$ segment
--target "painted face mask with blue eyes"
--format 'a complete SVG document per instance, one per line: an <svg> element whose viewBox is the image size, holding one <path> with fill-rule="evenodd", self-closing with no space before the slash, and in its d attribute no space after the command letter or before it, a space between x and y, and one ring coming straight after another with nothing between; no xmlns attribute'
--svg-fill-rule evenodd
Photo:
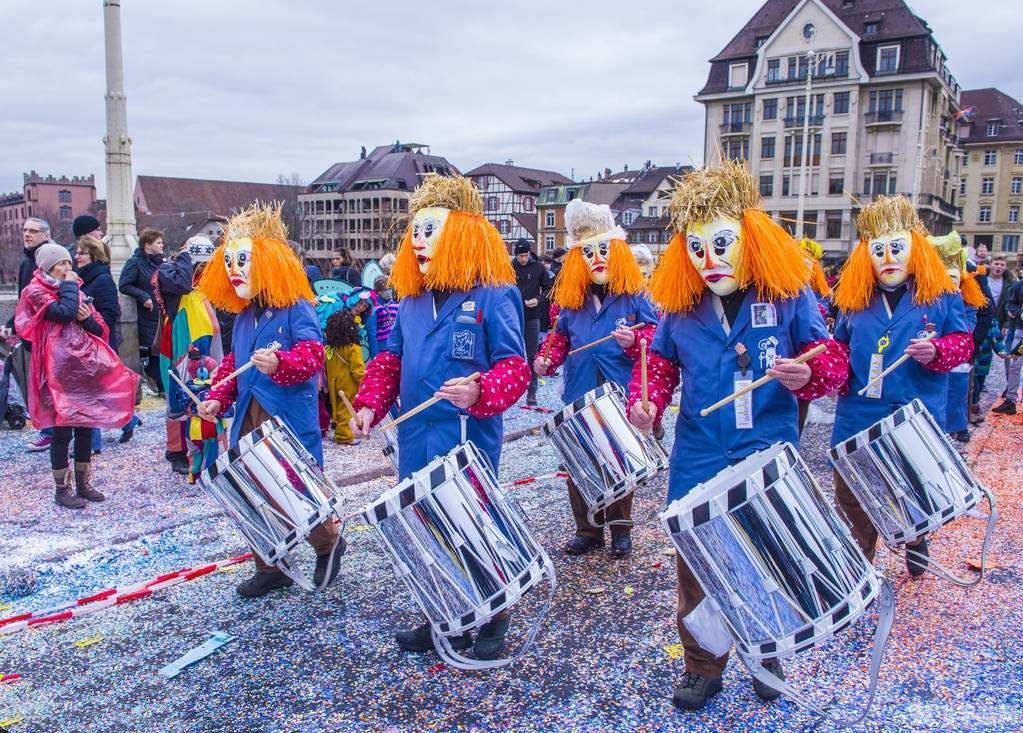
<svg viewBox="0 0 1023 733"><path fill-rule="evenodd" d="M440 237L440 233L450 213L449 209L441 207L426 207L416 212L412 224L412 245L420 271L423 275L427 274L431 262L435 255L437 243Z"/></svg>
<svg viewBox="0 0 1023 733"><path fill-rule="evenodd" d="M912 244L911 233L907 230L892 232L887 232L870 240L868 244L874 273L878 283L884 287L893 288L900 286L905 282L908 276L908 266Z"/></svg>
<svg viewBox="0 0 1023 733"><path fill-rule="evenodd" d="M709 290L719 296L726 296L735 292L739 287L734 271L742 241L741 225L737 220L725 217L720 217L708 222L695 222L686 229L686 249L688 256Z"/></svg>
<svg viewBox="0 0 1023 733"><path fill-rule="evenodd" d="M609 275L608 268L608 262L611 244L609 239L580 244L581 253L588 266L591 280L594 284L603 285L607 283Z"/></svg>
<svg viewBox="0 0 1023 733"><path fill-rule="evenodd" d="M230 281L238 297L247 300L252 298L251 268L252 260L252 248L253 244L250 238L244 237L228 241L224 249L225 266Z"/></svg>

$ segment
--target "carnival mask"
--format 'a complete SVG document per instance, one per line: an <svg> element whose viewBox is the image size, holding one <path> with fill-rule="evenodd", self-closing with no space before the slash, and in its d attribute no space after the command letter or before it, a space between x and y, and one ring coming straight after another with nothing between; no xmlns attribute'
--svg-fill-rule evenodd
<svg viewBox="0 0 1023 733"><path fill-rule="evenodd" d="M692 263L709 289L720 297L730 295L738 289L738 281L734 274L734 265L737 260L741 243L741 224L736 220L724 217L720 217L711 221L694 223L687 229L686 236L687 253Z"/></svg>
<svg viewBox="0 0 1023 733"><path fill-rule="evenodd" d="M230 240L225 246L224 255L225 265L229 279L237 295L244 300L249 300L253 297L251 279L252 250L253 246L252 240L247 237Z"/></svg>
<svg viewBox="0 0 1023 733"><path fill-rule="evenodd" d="M445 223L450 213L449 209L441 207L427 207L416 212L412 222L412 244L421 274L427 274L430 264L435 255L437 243Z"/></svg>
<svg viewBox="0 0 1023 733"><path fill-rule="evenodd" d="M887 232L869 241L869 248L874 274L879 284L885 287L892 288L902 285L908 277L908 266L912 245L911 233L907 230L892 232Z"/></svg>
<svg viewBox="0 0 1023 733"><path fill-rule="evenodd" d="M611 245L610 239L588 242L580 245L581 253L588 266L591 281L595 284L602 285L606 284L608 280L608 261Z"/></svg>
<svg viewBox="0 0 1023 733"><path fill-rule="evenodd" d="M961 280L961 272L959 268L951 267L946 269L946 271L953 282L957 288L960 286Z"/></svg>

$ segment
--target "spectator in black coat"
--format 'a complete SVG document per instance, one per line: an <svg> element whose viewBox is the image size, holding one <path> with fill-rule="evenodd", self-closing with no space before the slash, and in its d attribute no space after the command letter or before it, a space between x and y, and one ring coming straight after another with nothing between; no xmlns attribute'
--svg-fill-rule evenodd
<svg viewBox="0 0 1023 733"><path fill-rule="evenodd" d="M119 288L120 292L133 298L138 305L138 327L139 353L143 363L148 385L153 392L162 393L162 388L158 351L154 346L157 331L159 316L158 308L153 295L153 277L164 258L163 232L153 229L144 229L139 237L139 246L125 264L119 279Z"/></svg>
<svg viewBox="0 0 1023 733"><path fill-rule="evenodd" d="M535 357L538 343L542 305L545 292L550 288L549 271L532 253L528 240L519 239L514 248L515 256L512 263L516 276L516 282L522 300L525 323L524 335L527 363L531 363ZM527 394L527 405L536 405L537 376L532 372Z"/></svg>
<svg viewBox="0 0 1023 733"><path fill-rule="evenodd" d="M81 289L87 296L92 298L92 304L100 314L109 330L108 343L116 352L119 342L118 325L120 314L118 291L111 274L109 248L100 240L88 234L77 238L75 257L77 272L82 281ZM130 421L123 427L119 442L123 444L129 441L133 436L135 428L142 423L137 416L133 415ZM93 454L100 452L102 447L101 430L93 429Z"/></svg>
<svg viewBox="0 0 1023 733"><path fill-rule="evenodd" d="M355 287L360 287L362 283L360 270L353 265L353 261L351 256L347 249L343 248L339 248L332 260L331 278L344 281Z"/></svg>

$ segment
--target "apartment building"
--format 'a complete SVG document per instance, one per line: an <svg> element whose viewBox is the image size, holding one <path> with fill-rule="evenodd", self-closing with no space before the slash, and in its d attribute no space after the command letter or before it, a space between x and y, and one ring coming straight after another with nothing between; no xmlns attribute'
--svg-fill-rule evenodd
<svg viewBox="0 0 1023 733"><path fill-rule="evenodd" d="M577 198L591 203L613 205L618 199L623 190L629 186L631 182L606 182L596 181L547 186L542 188L537 198L538 239L541 249L538 254L547 254L565 246L566 232L564 217L565 208L569 201ZM615 214L620 213L611 208Z"/></svg>
<svg viewBox="0 0 1023 733"><path fill-rule="evenodd" d="M656 257L661 254L671 238L669 208L669 200L674 181L692 170L692 166L655 166L648 160L633 180L621 193L611 207L615 211L619 224L627 231L630 244L645 244Z"/></svg>
<svg viewBox="0 0 1023 733"><path fill-rule="evenodd" d="M465 174L481 192L484 206L484 215L498 229L510 252L519 239L526 239L536 252L537 224L536 199L543 186L572 184L571 180L558 172L516 166L510 159L502 164L487 163L472 170Z"/></svg>
<svg viewBox="0 0 1023 733"><path fill-rule="evenodd" d="M334 164L310 184L306 192L299 196L301 218L301 241L309 258L326 259L339 247L345 247L358 259L378 258L387 252L395 249L402 235L410 196L427 173L446 175L458 174L458 170L443 157L430 154L428 145L399 142L390 145L378 146L369 153L363 147L358 160Z"/></svg>
<svg viewBox="0 0 1023 733"><path fill-rule="evenodd" d="M959 183L959 192L962 205L962 222L957 228L973 246L986 245L989 250L1007 253L1011 257L1018 257L1023 229L1020 212L1023 201L1023 104L995 88L963 91L959 138L965 152Z"/></svg>
<svg viewBox="0 0 1023 733"><path fill-rule="evenodd" d="M821 242L830 259L841 257L857 239L854 221L861 204L881 194L910 196L929 230L938 234L949 232L958 218L958 180L961 157L956 128L960 89L947 68L946 58L928 25L901 0L768 0L712 61L707 83L695 98L705 106L705 160L710 162L721 156L745 160L759 182L766 209L795 234L803 157L804 124L808 127L803 232Z"/></svg>

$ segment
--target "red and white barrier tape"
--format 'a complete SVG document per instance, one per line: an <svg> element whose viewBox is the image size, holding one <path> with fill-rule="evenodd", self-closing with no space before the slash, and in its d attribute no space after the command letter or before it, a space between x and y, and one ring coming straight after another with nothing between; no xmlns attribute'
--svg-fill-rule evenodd
<svg viewBox="0 0 1023 733"><path fill-rule="evenodd" d="M522 478L503 484L503 488L513 488L518 486L522 486L546 480L558 478L562 479L566 479L570 476L567 472L559 471L554 473Z"/></svg>
<svg viewBox="0 0 1023 733"><path fill-rule="evenodd" d="M194 568L184 568L180 570L160 575L150 580L121 587L107 589L83 598L43 610L23 613L0 620L0 635L15 633L30 628L80 617L117 605L121 605L150 596L155 592L172 586L208 575L222 568L243 562L253 557L250 552L223 560Z"/></svg>

